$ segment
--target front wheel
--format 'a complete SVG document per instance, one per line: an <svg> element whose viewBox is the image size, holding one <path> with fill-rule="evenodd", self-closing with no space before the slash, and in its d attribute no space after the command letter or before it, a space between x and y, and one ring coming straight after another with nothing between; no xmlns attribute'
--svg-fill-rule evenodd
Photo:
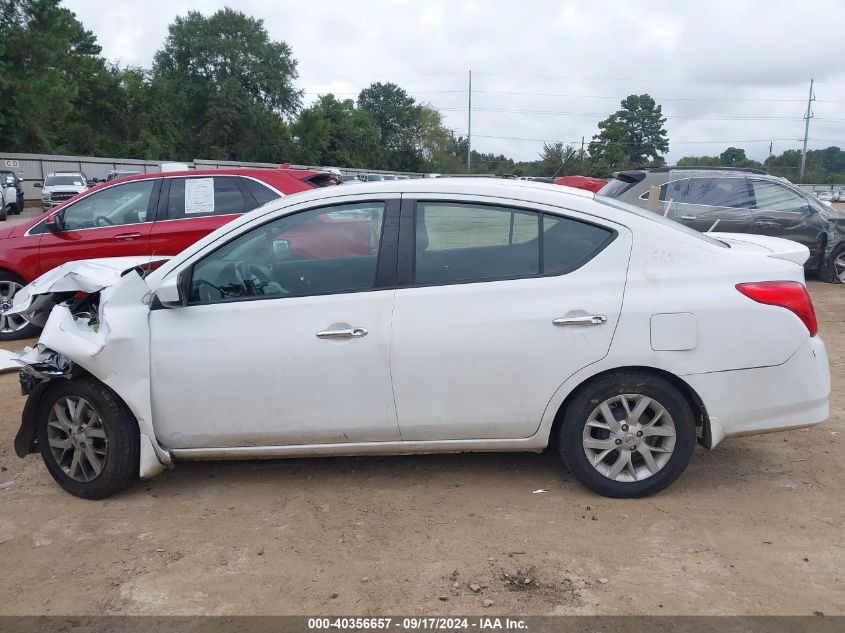
<svg viewBox="0 0 845 633"><path fill-rule="evenodd" d="M129 486L139 475L140 438L137 423L129 410L112 390L88 376L66 380L56 380L42 396L36 420L37 445L45 465L56 482L65 490L76 496L88 499L101 499L112 495Z"/></svg>
<svg viewBox="0 0 845 633"><path fill-rule="evenodd" d="M687 401L673 384L657 376L642 372L617 372L600 377L579 390L568 405L563 418L559 438L559 450L567 467L585 486L602 495L617 498L636 498L651 495L667 487L681 475L687 466L694 450L696 438L694 416Z"/></svg>
<svg viewBox="0 0 845 633"><path fill-rule="evenodd" d="M845 283L845 243L836 248L829 258L823 265L820 271L820 278L824 281L830 283Z"/></svg>
<svg viewBox="0 0 845 633"><path fill-rule="evenodd" d="M25 281L16 275L0 270L0 341L13 340L34 337L40 329L31 323L24 317L20 315L6 315L7 311L12 308L14 295L26 285Z"/></svg>

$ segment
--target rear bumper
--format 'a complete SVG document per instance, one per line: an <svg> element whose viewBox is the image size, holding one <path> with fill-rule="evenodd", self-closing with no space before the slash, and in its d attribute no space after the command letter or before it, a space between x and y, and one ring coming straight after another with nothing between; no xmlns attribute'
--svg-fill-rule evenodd
<svg viewBox="0 0 845 633"><path fill-rule="evenodd" d="M698 394L704 403L711 423L712 447L716 446L722 438L766 433L810 426L824 422L829 416L830 375L827 352L823 341L819 336L811 338L781 366L687 375L682 377Z"/></svg>

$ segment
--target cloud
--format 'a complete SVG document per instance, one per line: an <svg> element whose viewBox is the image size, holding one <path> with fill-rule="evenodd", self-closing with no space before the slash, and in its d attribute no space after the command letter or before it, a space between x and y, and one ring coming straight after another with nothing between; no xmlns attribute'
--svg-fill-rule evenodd
<svg viewBox="0 0 845 633"><path fill-rule="evenodd" d="M799 3L775 0L760 4L722 0L686 2L654 1L634 3L620 0L515 3L511 0L467 1L360 0L353 5L246 0L236 3L238 10L263 19L272 38L287 41L299 63L299 87L306 91L306 103L327 91L352 93L338 97L351 98L372 81L392 81L409 90L416 98L442 109L448 125L463 135L467 127L467 72L473 69L473 146L480 151L502 153L521 159L536 159L543 143L526 139L589 141L601 117L617 109L620 100L631 93L650 93L663 106L670 138L670 161L688 154L715 154L730 144L744 146L752 158L765 158L770 139L801 139L809 78L818 80L811 133L810 147L845 146L845 72L845 38L841 37L845 5L835 0L818 0L810 11ZM98 0L67 0L65 4L96 34L107 57L125 64L150 65L174 18L193 9L207 14L226 5L223 0L147 0L142 3L103 3ZM774 141L776 151L800 146L800 140Z"/></svg>

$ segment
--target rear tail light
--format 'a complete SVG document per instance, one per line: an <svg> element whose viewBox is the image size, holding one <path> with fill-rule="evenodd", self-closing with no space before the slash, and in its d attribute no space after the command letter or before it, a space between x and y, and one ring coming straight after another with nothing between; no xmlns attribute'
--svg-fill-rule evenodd
<svg viewBox="0 0 845 633"><path fill-rule="evenodd" d="M786 308L798 316L807 328L811 337L816 335L818 331L818 325L812 301L804 285L794 281L769 281L765 282L741 283L736 285L737 290L746 296L759 303Z"/></svg>

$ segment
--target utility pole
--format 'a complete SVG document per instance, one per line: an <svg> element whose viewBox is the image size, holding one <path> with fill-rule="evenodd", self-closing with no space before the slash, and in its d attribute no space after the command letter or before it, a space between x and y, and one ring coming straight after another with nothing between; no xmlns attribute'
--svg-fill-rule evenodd
<svg viewBox="0 0 845 633"><path fill-rule="evenodd" d="M809 126L810 120L813 116L811 107L812 103L815 99L813 92L813 86L814 80L811 78L807 108L805 116L805 130L800 168L799 181L803 182L805 170L806 157Z"/></svg>
<svg viewBox="0 0 845 633"><path fill-rule="evenodd" d="M467 152L467 174L471 173L471 125L472 103L472 74L470 69L469 71L468 96L468 132L467 143L468 147Z"/></svg>

